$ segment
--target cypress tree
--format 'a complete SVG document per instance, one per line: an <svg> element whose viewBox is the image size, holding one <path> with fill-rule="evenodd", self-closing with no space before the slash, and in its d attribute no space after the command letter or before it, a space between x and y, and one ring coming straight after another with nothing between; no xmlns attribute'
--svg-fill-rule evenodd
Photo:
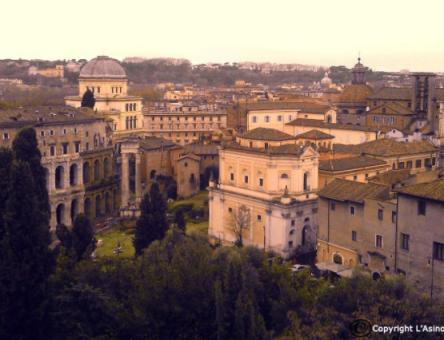
<svg viewBox="0 0 444 340"><path fill-rule="evenodd" d="M10 149L0 148L0 241L2 238L4 229L3 216L6 200L8 196L9 175L12 158L12 153Z"/></svg>
<svg viewBox="0 0 444 340"><path fill-rule="evenodd" d="M79 260L90 254L94 249L95 245L95 241L93 229L88 218L84 214L80 214L76 216L73 224L72 233L72 244L75 251L77 255L77 259Z"/></svg>
<svg viewBox="0 0 444 340"><path fill-rule="evenodd" d="M180 208L176 210L175 215L175 222L177 227L184 232L185 232L186 226L186 221L184 217L184 213L182 208L181 210Z"/></svg>
<svg viewBox="0 0 444 340"><path fill-rule="evenodd" d="M41 223L47 225L49 228L50 208L49 199L47 189L46 170L41 164L41 154L39 149L35 131L33 128L25 128L20 131L14 140L12 146L14 158L16 160L26 162L28 163L34 180L34 186L36 191L38 208L35 218L39 219Z"/></svg>
<svg viewBox="0 0 444 340"><path fill-rule="evenodd" d="M13 338L17 339L26 338L42 338L46 327L42 327L42 322L45 312L47 280L52 268L52 257L48 247L50 238L48 225L43 223L42 219L36 218L39 214L39 204L38 200L39 196L29 162L14 160L11 166L7 198L3 215L4 225L4 233L0 243L0 338Z"/></svg>
<svg viewBox="0 0 444 340"><path fill-rule="evenodd" d="M161 194L157 183L153 183L150 190L149 194L145 194L140 206L140 210L141 214L136 224L135 235L133 242L136 256L141 255L144 249L150 245L153 241L163 239L168 228L168 222L166 216L167 205Z"/></svg>
<svg viewBox="0 0 444 340"><path fill-rule="evenodd" d="M81 107L87 107L93 109L95 105L95 100L93 92L88 88L87 89L83 95L81 103Z"/></svg>

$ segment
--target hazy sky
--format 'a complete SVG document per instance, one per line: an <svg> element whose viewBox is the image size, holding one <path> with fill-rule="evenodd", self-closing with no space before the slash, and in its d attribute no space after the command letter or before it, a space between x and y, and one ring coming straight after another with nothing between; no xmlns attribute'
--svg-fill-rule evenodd
<svg viewBox="0 0 444 340"><path fill-rule="evenodd" d="M276 0L268 1L254 0L119 0L79 0L71 1L61 0L15 1L2 0L0 25L1 35L0 58L38 58L49 59L90 58L100 55L107 55L120 59L128 56L188 58L194 63L208 62L263 61L325 65L354 65L359 50L365 65L378 70L389 70L444 71L444 0L369 0L365 1L353 0Z"/></svg>

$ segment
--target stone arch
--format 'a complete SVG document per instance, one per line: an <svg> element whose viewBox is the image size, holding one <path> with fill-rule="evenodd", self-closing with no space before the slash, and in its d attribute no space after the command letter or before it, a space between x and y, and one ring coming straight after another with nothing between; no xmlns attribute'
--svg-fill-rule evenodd
<svg viewBox="0 0 444 340"><path fill-rule="evenodd" d="M333 256L333 261L334 263L342 265L343 263L343 258L341 254L337 253L336 252Z"/></svg>
<svg viewBox="0 0 444 340"><path fill-rule="evenodd" d="M71 223L73 223L75 218L78 213L78 201L77 199L73 199L71 203L71 212L70 210Z"/></svg>
<svg viewBox="0 0 444 340"><path fill-rule="evenodd" d="M110 161L108 157L107 156L106 158L104 158L103 164L104 178L110 177L111 173Z"/></svg>
<svg viewBox="0 0 444 340"><path fill-rule="evenodd" d="M61 203L57 205L56 210L56 219L57 225L62 224L65 222L65 205L62 203Z"/></svg>
<svg viewBox="0 0 444 340"><path fill-rule="evenodd" d="M100 178L100 162L99 160L95 160L94 163L94 181L98 181Z"/></svg>
<svg viewBox="0 0 444 340"><path fill-rule="evenodd" d="M112 212L112 201L111 194L108 192L106 192L105 195L105 214L108 214Z"/></svg>
<svg viewBox="0 0 444 340"><path fill-rule="evenodd" d="M64 173L64 168L61 164L60 166L57 166L55 173L55 183L56 189L60 189L64 187L64 178L65 174Z"/></svg>
<svg viewBox="0 0 444 340"><path fill-rule="evenodd" d="M100 217L102 214L102 210L101 203L102 205L102 200L100 195L97 195L95 199L95 217Z"/></svg>
<svg viewBox="0 0 444 340"><path fill-rule="evenodd" d="M83 167L83 181L85 184L90 182L90 167L89 162L84 162Z"/></svg>
<svg viewBox="0 0 444 340"><path fill-rule="evenodd" d="M78 184L78 168L77 164L72 164L70 167L70 185L73 186Z"/></svg>
<svg viewBox="0 0 444 340"><path fill-rule="evenodd" d="M91 218L91 212L92 214L91 207L91 202L90 198L86 198L84 201L84 212L86 217Z"/></svg>

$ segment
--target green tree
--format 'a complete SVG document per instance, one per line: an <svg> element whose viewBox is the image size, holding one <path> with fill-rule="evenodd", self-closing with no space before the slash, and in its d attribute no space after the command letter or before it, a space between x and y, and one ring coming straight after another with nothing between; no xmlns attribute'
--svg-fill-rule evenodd
<svg viewBox="0 0 444 340"><path fill-rule="evenodd" d="M150 189L150 192L145 195L140 205L140 210L141 214L136 224L135 235L133 242L135 249L136 256L141 255L144 249L150 245L154 241L163 239L168 228L168 222L166 216L167 205L160 191L157 183L153 183Z"/></svg>
<svg viewBox="0 0 444 340"><path fill-rule="evenodd" d="M3 215L4 223L4 234L0 241L0 339L42 338L46 329L42 325L44 319L48 277L52 270L52 257L48 247L50 238L48 225L43 223L41 219L35 217L39 215L39 204L38 200L39 194L36 188L34 178L29 163L19 160L14 160L11 166L8 194Z"/></svg>
<svg viewBox="0 0 444 340"><path fill-rule="evenodd" d="M96 242L93 229L88 218L84 214L80 214L75 217L73 224L72 233L72 245L76 253L78 261L89 256L93 252L95 248Z"/></svg>
<svg viewBox="0 0 444 340"><path fill-rule="evenodd" d="M0 240L2 239L4 228L3 215L5 207L6 200L8 196L9 175L10 171L11 164L13 157L11 150L3 148L0 148Z"/></svg>
<svg viewBox="0 0 444 340"><path fill-rule="evenodd" d="M186 221L184 215L183 209L180 209L180 208L176 210L175 215L175 223L178 228L184 232L185 232L186 226Z"/></svg>
<svg viewBox="0 0 444 340"><path fill-rule="evenodd" d="M88 88L87 89L83 95L81 103L81 107L87 107L93 109L95 105L96 100L95 100L93 92Z"/></svg>

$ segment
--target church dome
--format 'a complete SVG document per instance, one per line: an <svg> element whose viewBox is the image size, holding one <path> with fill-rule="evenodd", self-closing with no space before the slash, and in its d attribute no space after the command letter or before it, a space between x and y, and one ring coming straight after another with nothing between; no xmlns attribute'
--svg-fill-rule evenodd
<svg viewBox="0 0 444 340"><path fill-rule="evenodd" d="M83 66L80 72L80 78L98 78L123 79L127 78L126 72L121 65L117 60L106 56L98 56L87 63Z"/></svg>
<svg viewBox="0 0 444 340"><path fill-rule="evenodd" d="M329 87L332 83L332 81L330 77L328 76L328 72L325 72L325 74L321 81L322 88L323 87Z"/></svg>

